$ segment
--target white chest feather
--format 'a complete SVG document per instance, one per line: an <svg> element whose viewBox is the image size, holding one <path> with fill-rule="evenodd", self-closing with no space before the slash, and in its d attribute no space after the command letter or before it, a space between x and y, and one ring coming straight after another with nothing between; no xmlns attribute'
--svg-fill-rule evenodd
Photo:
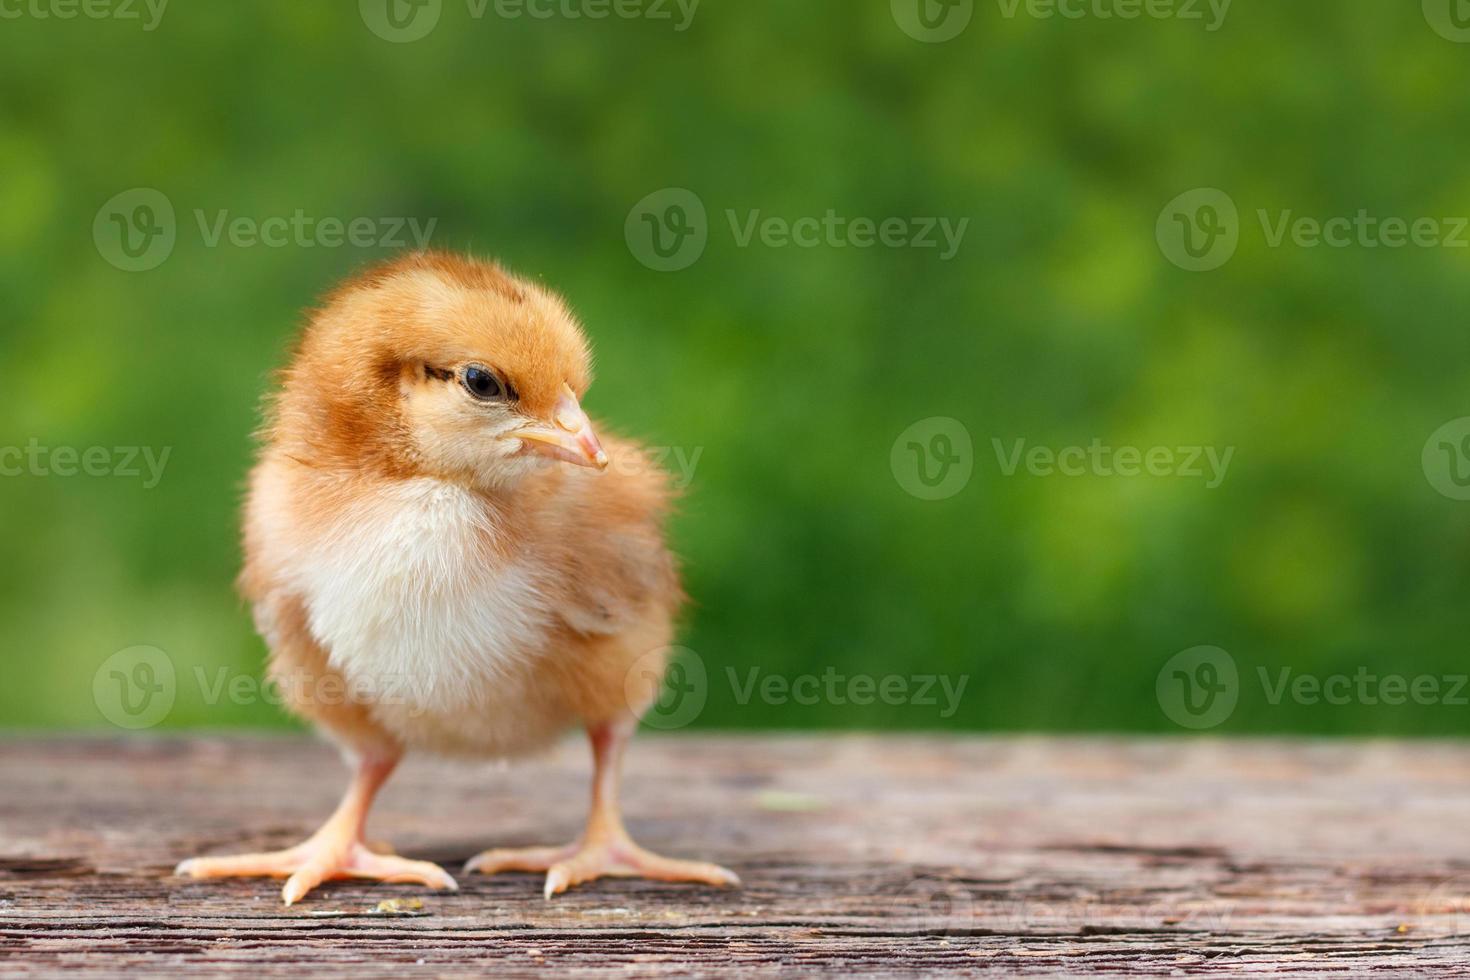
<svg viewBox="0 0 1470 980"><path fill-rule="evenodd" d="M307 601L311 631L328 653L331 662L353 685L367 687L376 700L434 706L438 710L482 704L497 684L518 677L543 644L550 617L532 567L496 555L491 543L496 532L490 511L471 493L434 480L416 480L393 485L348 510L314 545L298 572Z"/></svg>

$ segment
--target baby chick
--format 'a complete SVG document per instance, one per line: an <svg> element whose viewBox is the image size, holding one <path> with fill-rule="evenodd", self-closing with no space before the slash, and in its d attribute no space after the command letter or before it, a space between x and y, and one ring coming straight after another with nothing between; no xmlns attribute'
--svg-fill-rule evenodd
<svg viewBox="0 0 1470 980"><path fill-rule="evenodd" d="M590 734L594 764L591 810L583 835L569 846L489 850L470 861L466 871L546 871L545 896L608 874L734 886L737 876L717 865L659 857L633 843L622 824L618 800L620 758L641 714L655 697L682 592L662 528L669 496L666 478L634 443L598 435L579 403L591 380L585 335L559 297L492 264L442 253L417 253L381 266L338 289L311 318L272 405L245 506L243 590L271 652L270 673L288 706L338 743L355 771L348 793L328 821L306 841L284 851L186 860L177 871L194 877L286 876L282 900L292 905L325 879L352 878L405 881L453 890L455 881L435 864L401 858L364 840L364 825L375 795L409 748L468 758L511 757L542 748L568 727L581 724Z"/></svg>

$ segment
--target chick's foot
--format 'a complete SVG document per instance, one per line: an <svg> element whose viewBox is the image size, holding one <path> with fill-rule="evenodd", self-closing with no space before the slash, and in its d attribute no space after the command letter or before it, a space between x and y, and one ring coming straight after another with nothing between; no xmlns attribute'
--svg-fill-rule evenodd
<svg viewBox="0 0 1470 980"><path fill-rule="evenodd" d="M694 882L723 887L739 886L741 880L732 872L715 864L666 858L643 849L632 840L624 826L618 801L621 757L637 719L627 718L611 723L595 725L589 728L594 764L591 808L584 832L576 843L563 847L542 847L489 850L468 861L464 871L494 874L503 871L547 872L544 894L547 899L576 885L604 877L634 877L671 882Z"/></svg>
<svg viewBox="0 0 1470 980"><path fill-rule="evenodd" d="M295 847L280 851L222 857L202 857L183 861L175 873L198 879L228 877L284 877L288 879L282 890L283 903L291 906L324 881L344 879L362 879L396 883L414 883L437 889L457 890L457 884L445 871L433 863L402 858L381 852L383 845L351 841L345 842L314 838Z"/></svg>
<svg viewBox="0 0 1470 980"><path fill-rule="evenodd" d="M230 856L193 858L180 863L174 873L198 879L228 877L287 877L282 893L284 903L291 906L324 881L342 879L364 879L395 883L418 883L434 889L458 890L454 879L435 864L397 857L386 843L364 841L363 831L369 807L376 793L396 765L396 757L365 758L358 766L351 786L334 815L307 841L286 850Z"/></svg>
<svg viewBox="0 0 1470 980"><path fill-rule="evenodd" d="M492 874L504 871L547 872L543 896L548 899L574 886L604 877L630 877L675 882L693 882L722 887L739 886L740 880L733 872L711 863L667 858L647 851L622 833L562 847L539 847L489 850L472 859L465 865L465 871Z"/></svg>

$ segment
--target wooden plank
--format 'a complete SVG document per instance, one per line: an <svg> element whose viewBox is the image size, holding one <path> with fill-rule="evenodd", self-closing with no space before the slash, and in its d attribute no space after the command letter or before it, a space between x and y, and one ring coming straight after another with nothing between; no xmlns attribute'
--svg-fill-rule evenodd
<svg viewBox="0 0 1470 980"><path fill-rule="evenodd" d="M737 869L747 884L737 893L633 881L601 881L547 903L537 876L463 876L454 896L383 884L333 883L290 910L278 905L278 882L189 882L169 876L181 856L288 845L310 832L334 804L346 775L329 749L307 739L222 737L0 741L0 975L197 971L264 976L350 970L354 976L437 975L465 967L506 977L556 969L574 975L706 974L739 968L754 974L1135 974L1466 975L1470 960L1470 747L1441 743L1001 738L647 736L639 738L628 761L628 824L642 843L670 854L704 857ZM452 869L483 847L569 840L580 826L588 766L581 743L572 740L544 758L504 767L411 759L375 810L373 834ZM388 918L365 913L384 897L422 897L425 915Z"/></svg>

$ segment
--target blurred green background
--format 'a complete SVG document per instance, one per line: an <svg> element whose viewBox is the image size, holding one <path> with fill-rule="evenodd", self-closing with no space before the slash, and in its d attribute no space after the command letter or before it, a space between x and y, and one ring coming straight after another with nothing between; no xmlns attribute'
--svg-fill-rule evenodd
<svg viewBox="0 0 1470 980"><path fill-rule="evenodd" d="M1271 703L1257 673L1457 675L1470 671L1470 504L1439 492L1421 454L1432 432L1470 412L1470 249L1271 246L1256 215L1420 217L1470 215L1470 48L1436 30L1418 2L1238 0L1215 31L1202 20L1038 17L981 0L960 35L939 44L913 38L887 0L705 1L691 19L522 17L445 0L432 32L407 44L378 36L356 3L170 4L159 21L37 15L53 0L24 0L0 21L0 355L6 368L0 446L172 448L162 480L28 474L1 478L0 726L108 726L93 700L93 675L114 652L140 644L164 649L178 669L178 699L163 726L291 725L270 703L209 703L195 677L259 677L264 653L231 583L238 566L237 509L261 398L307 307L335 282L395 248L210 243L198 217L434 218L433 245L489 255L564 292L594 337L599 370L588 408L624 432L700 455L673 533L696 601L681 640L702 658L709 690L696 727L1177 731L1155 689L1173 655L1204 643L1227 649L1240 670L1238 704L1219 732L1461 733L1470 717L1464 704ZM729 218L826 216L969 219L957 255L930 248L741 245ZM1177 476L1004 474L993 439L1009 453L1021 438L1030 446L1235 447L1224 482ZM1167 202L1196 187L1222 188L1239 208L1239 251L1213 272L1184 272L1161 249L1155 226ZM925 704L740 697L750 677L824 675L968 678L956 711ZM692 266L664 273L645 266L624 237L631 208L662 188L688 188L707 209L708 246ZM100 208L132 187L158 190L177 212L174 250L147 272L118 269L93 235ZM933 416L957 419L973 445L970 480L944 500L916 497L899 434Z"/></svg>

